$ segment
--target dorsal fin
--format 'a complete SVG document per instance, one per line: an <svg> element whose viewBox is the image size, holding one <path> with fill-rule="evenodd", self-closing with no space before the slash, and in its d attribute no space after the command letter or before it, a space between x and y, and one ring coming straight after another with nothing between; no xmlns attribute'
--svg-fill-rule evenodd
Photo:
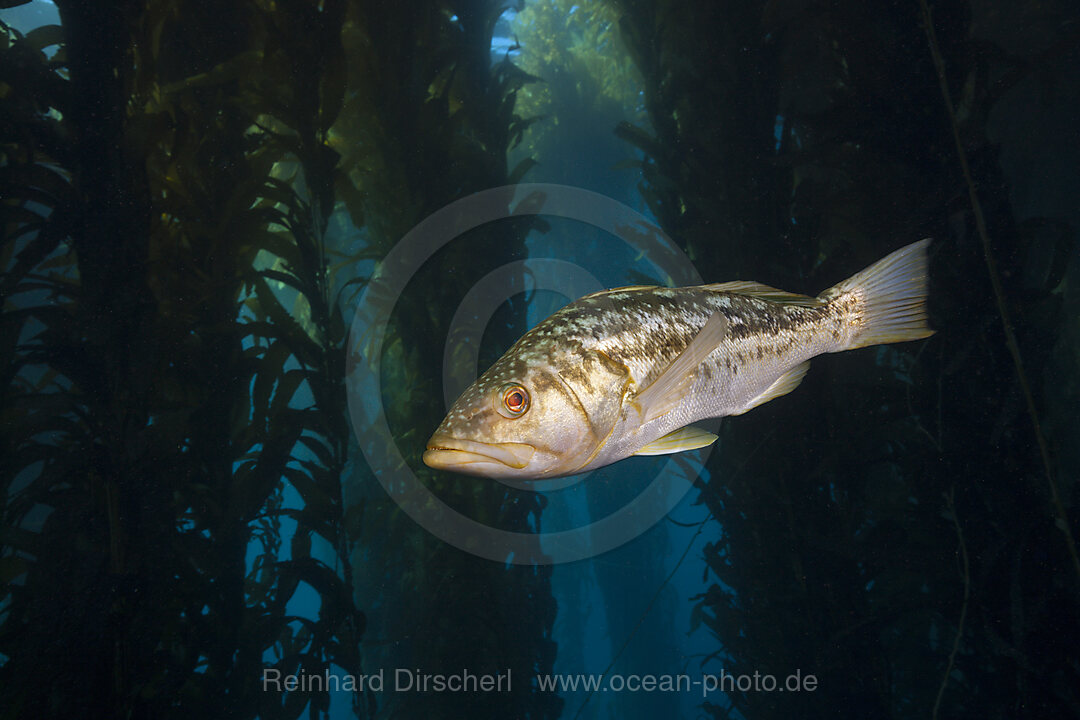
<svg viewBox="0 0 1080 720"><path fill-rule="evenodd" d="M652 290L657 288L659 286L632 285L608 289L595 292L582 297L581 300L599 297L615 293L636 291L645 290Z"/></svg>
<svg viewBox="0 0 1080 720"><path fill-rule="evenodd" d="M704 289L714 292L724 292L751 296L778 303L810 307L817 307L825 304L821 300L808 296L785 291L752 281L731 281L733 282L717 283L703 286Z"/></svg>

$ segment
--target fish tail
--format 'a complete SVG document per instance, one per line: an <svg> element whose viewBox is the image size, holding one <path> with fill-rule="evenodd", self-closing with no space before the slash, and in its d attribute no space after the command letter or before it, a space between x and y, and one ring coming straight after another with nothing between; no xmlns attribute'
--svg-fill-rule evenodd
<svg viewBox="0 0 1080 720"><path fill-rule="evenodd" d="M901 248L867 268L821 294L820 298L829 302L852 303L849 313L858 328L844 349L852 349L879 344L902 342L925 338L935 333L927 324L927 250L931 240L925 239Z"/></svg>

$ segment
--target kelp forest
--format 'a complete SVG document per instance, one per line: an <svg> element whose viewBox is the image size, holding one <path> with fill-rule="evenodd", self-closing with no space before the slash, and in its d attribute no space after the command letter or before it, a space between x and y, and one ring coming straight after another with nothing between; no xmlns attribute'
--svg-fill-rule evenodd
<svg viewBox="0 0 1080 720"><path fill-rule="evenodd" d="M821 718L1080 717L1080 448L1071 429L1080 410L1080 133L1080 13L1073 3L988 0L722 0L411 0L0 0L0 718L12 718ZM385 489L372 438L350 412L349 367L370 361L368 327L357 332L356 303L382 292L392 250L429 216L478 192L525 183L557 184L599 193L639 213L686 256L705 283L746 279L813 296L905 244L930 237L930 338L818 358L796 391L719 425L719 440L679 506L638 538L596 557L561 564L548 556L543 533L601 517L618 489L647 471L646 458L630 458L585 481L568 506L556 495L425 467L424 445L446 413L444 349L458 306L499 267L551 257L591 268L606 286L670 283L588 227L545 216L542 196L501 195L502 221L479 223L429 255L393 304L378 357L382 407L402 462L436 498L482 525L539 537L534 555L489 558L427 532ZM480 371L494 363L527 329L571 299L532 291L523 275L477 338ZM420 688L420 674L505 676L498 689ZM814 678L795 693L739 682L704 692L700 678L787 678ZM687 688L642 690L641 678L682 675L700 682ZM547 682L589 674L597 688Z"/></svg>

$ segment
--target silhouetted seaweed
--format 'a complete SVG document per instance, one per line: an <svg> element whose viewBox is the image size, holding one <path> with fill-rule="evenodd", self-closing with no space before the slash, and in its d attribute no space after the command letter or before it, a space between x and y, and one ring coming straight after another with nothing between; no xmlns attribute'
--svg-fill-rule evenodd
<svg viewBox="0 0 1080 720"><path fill-rule="evenodd" d="M798 392L726 424L702 498L718 520L724 539L707 547L704 560L716 581L698 598L697 619L715 633L719 647L703 664L705 671L786 676L796 670L818 676L815 693L733 692L704 706L715 717L829 717L837 710L857 716L962 715L1029 717L1076 713L1078 580L1051 505L1039 452L1023 410L978 240L972 240L972 212L917 5L795 2L686 5L658 0L625 0L622 32L644 77L652 132L627 125L618 134L645 152L643 191L668 234L682 242L704 276L717 280L743 277L798 291L817 292L888 251L919 237L934 236L931 303L937 336L923 343L880 349L875 361L857 353L819 360ZM1063 59L1075 34L1067 22L1048 50L1017 58L985 41L969 40L970 7L964 2L935 3L933 16L950 85L962 100L957 115L993 246L1003 265L1003 294L1013 313L1040 416L1059 417L1077 404L1075 339L1059 292L1076 231L1054 218L1018 226L987 125L1004 92L995 79L1014 85L1032 68L1054 75L1045 55ZM1058 477L1075 477L1076 458L1059 426L1051 421ZM1058 27L1051 8L1015 10L1028 21ZM1061 488L1075 533L1077 485ZM1073 360L1050 359L1055 344Z"/></svg>
<svg viewBox="0 0 1080 720"><path fill-rule="evenodd" d="M354 606L340 487L348 441L343 389L344 323L327 287L325 241L336 157L325 141L341 103L338 30L344 4L277 3L271 7L171 2L102 6L60 1L63 28L41 28L23 38L11 30L0 64L13 91L2 103L11 133L4 139L4 361L3 482L7 493L0 539L5 600L0 635L4 717L295 717L328 709L327 691L265 692L263 669L320 674L333 665L357 674L364 617ZM320 597L318 617L290 616L287 605L302 581ZM290 293L305 300L307 321L297 321L281 304ZM291 547L282 549L280 527L294 522ZM294 164L303 178L277 179ZM59 52L47 59L41 47L58 43ZM316 535L330 551L311 549Z"/></svg>
<svg viewBox="0 0 1080 720"><path fill-rule="evenodd" d="M340 194L353 218L363 217L366 234L357 258L379 261L421 220L456 199L521 178L523 170L508 170L507 153L531 121L514 113L517 91L534 78L505 59L491 62L492 31L504 6L489 0L468 0L445 3L356 3L349 6L342 35L350 74L342 121L333 128L333 144L343 155L342 167L359 192ZM370 616L374 642L365 661L386 668L419 668L430 671L514 672L512 693L386 694L380 712L389 717L557 717L561 699L516 679L551 669L556 649L549 635L556 611L550 594L548 569L495 563L465 553L428 534L401 511L376 483L375 475L386 470L359 462L347 488L358 541L354 556L360 601L385 609ZM528 533L538 524L542 498L532 493L516 493L497 483L483 483L429 470L420 460L426 439L442 418L442 351L454 309L475 282L501 263L521 256L528 223L518 219L472 230L427 260L397 303L387 331L382 362L383 405L397 444L413 472L450 506L489 525ZM508 342L520 329L516 320L501 339Z"/></svg>

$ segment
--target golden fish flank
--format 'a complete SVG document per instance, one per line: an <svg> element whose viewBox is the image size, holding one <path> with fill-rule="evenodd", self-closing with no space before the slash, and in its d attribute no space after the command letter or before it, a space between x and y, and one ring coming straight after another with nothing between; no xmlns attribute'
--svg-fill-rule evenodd
<svg viewBox="0 0 1080 720"><path fill-rule="evenodd" d="M701 419L740 414L794 389L806 374L811 357L871 345L919 339L931 335L926 316L928 239L906 246L813 299L745 281L679 288L636 286L594 293L569 304L526 333L509 351L460 396L428 443L423 462L434 468L487 477L549 478L585 472L634 455L668 454L710 445L717 437L690 424Z"/></svg>

